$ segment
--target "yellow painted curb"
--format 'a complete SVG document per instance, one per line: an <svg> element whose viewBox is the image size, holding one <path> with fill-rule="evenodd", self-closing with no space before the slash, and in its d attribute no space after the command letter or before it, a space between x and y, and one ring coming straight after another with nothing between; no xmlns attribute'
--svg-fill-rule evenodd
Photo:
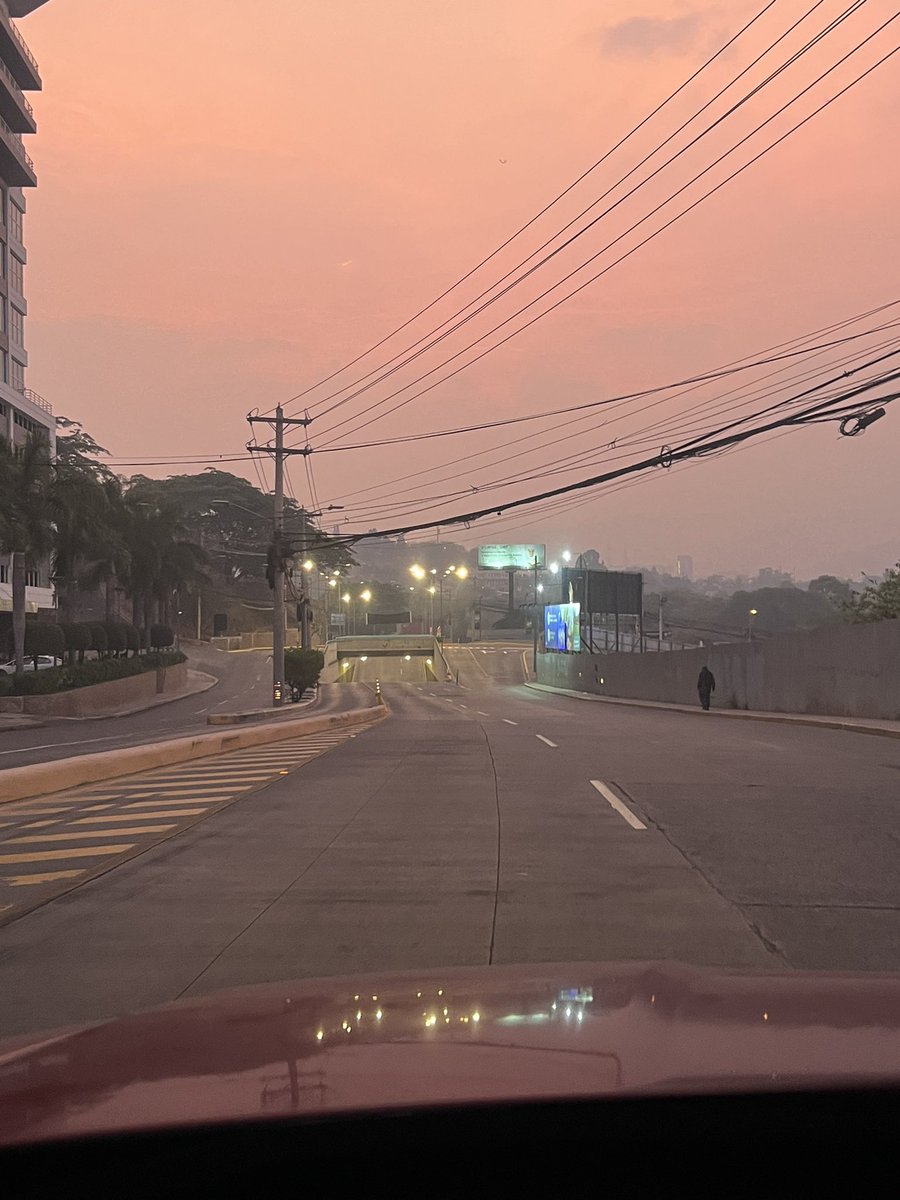
<svg viewBox="0 0 900 1200"><path fill-rule="evenodd" d="M380 705L338 713L212 733L72 757L0 771L0 803L46 795L79 786L129 775L166 765L172 765L235 750L276 742L290 738L384 719L389 712Z"/></svg>

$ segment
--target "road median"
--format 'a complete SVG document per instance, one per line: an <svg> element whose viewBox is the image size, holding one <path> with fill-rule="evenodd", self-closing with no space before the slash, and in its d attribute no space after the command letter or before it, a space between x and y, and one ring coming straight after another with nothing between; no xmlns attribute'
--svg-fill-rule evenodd
<svg viewBox="0 0 900 1200"><path fill-rule="evenodd" d="M334 714L298 718L237 729L233 728L113 750L7 769L0 773L0 804L51 794L82 785L114 779L167 765L173 765L232 751L340 728L380 721L388 715L388 710L379 705Z"/></svg>

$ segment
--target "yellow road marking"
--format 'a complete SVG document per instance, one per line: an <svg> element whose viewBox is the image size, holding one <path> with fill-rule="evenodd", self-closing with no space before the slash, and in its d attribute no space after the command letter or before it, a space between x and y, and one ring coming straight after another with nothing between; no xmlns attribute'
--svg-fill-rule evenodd
<svg viewBox="0 0 900 1200"><path fill-rule="evenodd" d="M83 847L72 847L65 849L25 852L7 855L0 855L0 865L10 864L33 861L48 861L65 859L115 855L126 852L134 848L134 843L87 848Z"/></svg>
<svg viewBox="0 0 900 1200"><path fill-rule="evenodd" d="M75 878L84 873L84 869L68 870L7 877L4 882L12 886L29 886L52 882L62 879Z"/></svg>
<svg viewBox="0 0 900 1200"><path fill-rule="evenodd" d="M166 831L176 828L175 824L152 826L139 826L124 828L97 830L91 830L79 832L32 835L8 839L3 845L13 845L69 841L83 839L87 837L107 836L135 836L141 834Z"/></svg>

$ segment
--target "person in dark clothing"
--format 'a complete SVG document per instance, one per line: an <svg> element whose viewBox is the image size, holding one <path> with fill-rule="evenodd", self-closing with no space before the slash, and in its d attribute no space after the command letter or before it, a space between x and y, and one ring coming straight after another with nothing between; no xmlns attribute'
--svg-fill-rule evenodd
<svg viewBox="0 0 900 1200"><path fill-rule="evenodd" d="M704 665L698 677L697 687L701 705L704 710L709 710L710 706L711 695L715 688L715 679L708 667Z"/></svg>

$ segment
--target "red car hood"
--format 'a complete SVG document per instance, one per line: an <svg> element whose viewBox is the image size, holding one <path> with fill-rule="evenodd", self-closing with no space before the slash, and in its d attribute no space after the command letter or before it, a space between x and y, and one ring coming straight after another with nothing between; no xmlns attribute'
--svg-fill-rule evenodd
<svg viewBox="0 0 900 1200"><path fill-rule="evenodd" d="M203 997L72 1031L0 1043L0 1142L8 1143L79 1134L294 1113L311 1114L413 1105L636 1093L673 1093L900 1081L900 975L755 974L694 969L667 964L575 965L432 971L267 985Z"/></svg>

